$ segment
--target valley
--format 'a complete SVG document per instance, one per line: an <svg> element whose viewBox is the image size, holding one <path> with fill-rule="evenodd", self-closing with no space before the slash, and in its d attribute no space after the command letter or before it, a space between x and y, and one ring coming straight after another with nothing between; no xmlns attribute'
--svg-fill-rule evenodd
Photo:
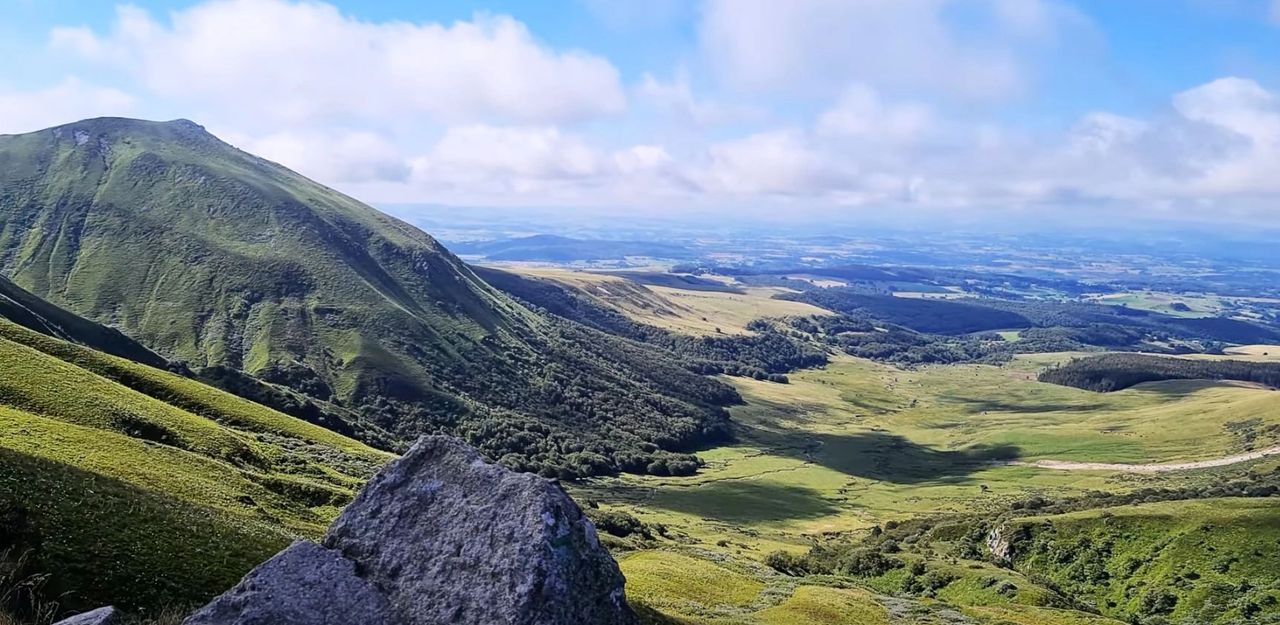
<svg viewBox="0 0 1280 625"><path fill-rule="evenodd" d="M0 206L0 520L0 580L40 580L37 591L5 596L0 606L37 625L54 613L112 603L155 625L208 600L295 539L318 539L375 472L421 434L453 434L505 468L555 479L583 507L626 576L626 594L646 625L895 624L1047 625L1204 623L1230 625L1280 617L1279 495L1280 491L1280 333L1266 284L1254 298L1205 283L1179 292L1177 273L1159 273L1135 284L1122 272L1059 270L1059 260L1029 254L1011 265L867 264L840 245L771 240L754 259L747 242L718 253L704 240L655 247L638 240L579 242L559 237L468 245L466 258L406 223L223 143L193 123L107 119L0 139L0 157L13 164ZM156 210L178 223L159 229Z"/></svg>
<svg viewBox="0 0 1280 625"><path fill-rule="evenodd" d="M371 2L348 0L0 0L0 173L0 625L1280 625L1280 101L1280 0L598 0Z"/></svg>
<svg viewBox="0 0 1280 625"><path fill-rule="evenodd" d="M1272 475L1280 471L1280 405L1271 386L1228 380L1169 380L1143 383L1105 394L1038 381L1040 372L1098 352L1024 353L998 364L925 365L906 368L850 356L834 356L826 365L789 373L786 384L727 376L745 402L733 408L734 443L697 453L705 466L692 477L622 476L589 480L570 491L604 511L627 514L653 530L645 540L630 539L621 557L630 595L674 623L915 623L948 622L1053 624L1121 622L1126 609L1140 614L1142 607L1107 598L1115 607L1093 616L1062 603L1062 588L1040 574L995 567L977 553L958 558L942 540L922 552L907 546L900 550L949 581L922 603L902 599L900 571L864 579L782 574L764 564L777 553L800 554L930 519L1016 518L1009 513L1027 501L1084 499L1102 492L1121 495L1165 490L1198 492L1247 475ZM1140 532L1171 532L1160 525L1171 512L1191 527L1218 523L1242 532L1267 527L1280 509L1264 500L1225 499L1112 506L1050 518L1032 517L1034 523L1086 523L1126 517ZM1221 355L1191 355L1201 359L1266 358L1267 346L1241 346ZM537 268L516 271L568 283L566 271ZM647 315L603 297L598 300L643 323ZM1248 539L1269 552L1273 529ZM992 591L1005 584L1021 589L1012 594ZM1182 604L1206 605L1203 595Z"/></svg>

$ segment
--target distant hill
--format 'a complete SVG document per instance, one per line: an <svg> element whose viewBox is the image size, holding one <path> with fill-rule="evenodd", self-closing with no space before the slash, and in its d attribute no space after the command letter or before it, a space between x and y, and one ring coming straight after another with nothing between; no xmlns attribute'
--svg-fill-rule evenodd
<svg viewBox="0 0 1280 625"><path fill-rule="evenodd" d="M531 236L496 240L452 243L450 247L457 253L466 256L475 256L494 261L532 261L555 262L613 260L632 256L671 259L691 259L696 255L684 246L659 242L578 239L554 235L539 234Z"/></svg>
<svg viewBox="0 0 1280 625"><path fill-rule="evenodd" d="M683 362L572 323L536 314L485 283L432 236L280 166L229 146L190 121L153 122L103 117L0 140L0 272L26 290L97 322L118 328L162 356L199 370L213 365L242 371L350 409L405 440L421 432L453 431L510 466L565 477L625 470L688 471L696 464L684 451L727 435L727 414L718 406L737 397L725 385L689 372Z"/></svg>
<svg viewBox="0 0 1280 625"><path fill-rule="evenodd" d="M1280 389L1280 363L1258 362L1239 360L1211 360L1168 357L1143 354L1114 353L1074 359L1064 365L1042 371L1038 377L1040 381L1100 392L1119 391L1142 383L1169 380L1229 380L1254 383Z"/></svg>

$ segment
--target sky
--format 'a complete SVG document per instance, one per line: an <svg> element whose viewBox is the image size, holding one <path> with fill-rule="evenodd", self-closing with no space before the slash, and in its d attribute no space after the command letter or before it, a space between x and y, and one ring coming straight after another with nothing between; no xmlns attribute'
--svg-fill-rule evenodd
<svg viewBox="0 0 1280 625"><path fill-rule="evenodd" d="M193 120L229 142L371 203L558 209L583 213L890 216L919 220L1143 221L1198 224L1280 224L1280 0L563 0L421 1L169 0L123 4L93 0L0 0L0 133L22 133L98 115Z"/></svg>

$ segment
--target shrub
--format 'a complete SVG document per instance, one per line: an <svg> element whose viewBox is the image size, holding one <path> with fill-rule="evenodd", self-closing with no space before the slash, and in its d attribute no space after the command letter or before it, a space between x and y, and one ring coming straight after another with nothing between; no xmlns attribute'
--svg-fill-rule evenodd
<svg viewBox="0 0 1280 625"><path fill-rule="evenodd" d="M808 571L806 559L804 556L800 556L781 550L777 550L767 554L764 561L766 565L775 570L786 575L796 576L805 575Z"/></svg>
<svg viewBox="0 0 1280 625"><path fill-rule="evenodd" d="M864 577L876 577L902 566L902 562L894 558L888 557L877 551L866 549L857 549L850 552L838 562L838 571L848 575Z"/></svg>

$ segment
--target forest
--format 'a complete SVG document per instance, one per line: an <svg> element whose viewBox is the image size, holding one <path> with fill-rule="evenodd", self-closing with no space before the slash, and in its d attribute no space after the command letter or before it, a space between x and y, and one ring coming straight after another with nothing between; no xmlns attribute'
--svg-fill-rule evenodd
<svg viewBox="0 0 1280 625"><path fill-rule="evenodd" d="M1273 388L1280 387L1280 363L1255 362L1239 360L1209 360L1168 357L1145 354L1116 353L1074 359L1063 365L1047 369L1039 374L1039 381L1099 392L1110 392L1125 389L1142 383L1169 380L1229 380L1262 384Z"/></svg>

